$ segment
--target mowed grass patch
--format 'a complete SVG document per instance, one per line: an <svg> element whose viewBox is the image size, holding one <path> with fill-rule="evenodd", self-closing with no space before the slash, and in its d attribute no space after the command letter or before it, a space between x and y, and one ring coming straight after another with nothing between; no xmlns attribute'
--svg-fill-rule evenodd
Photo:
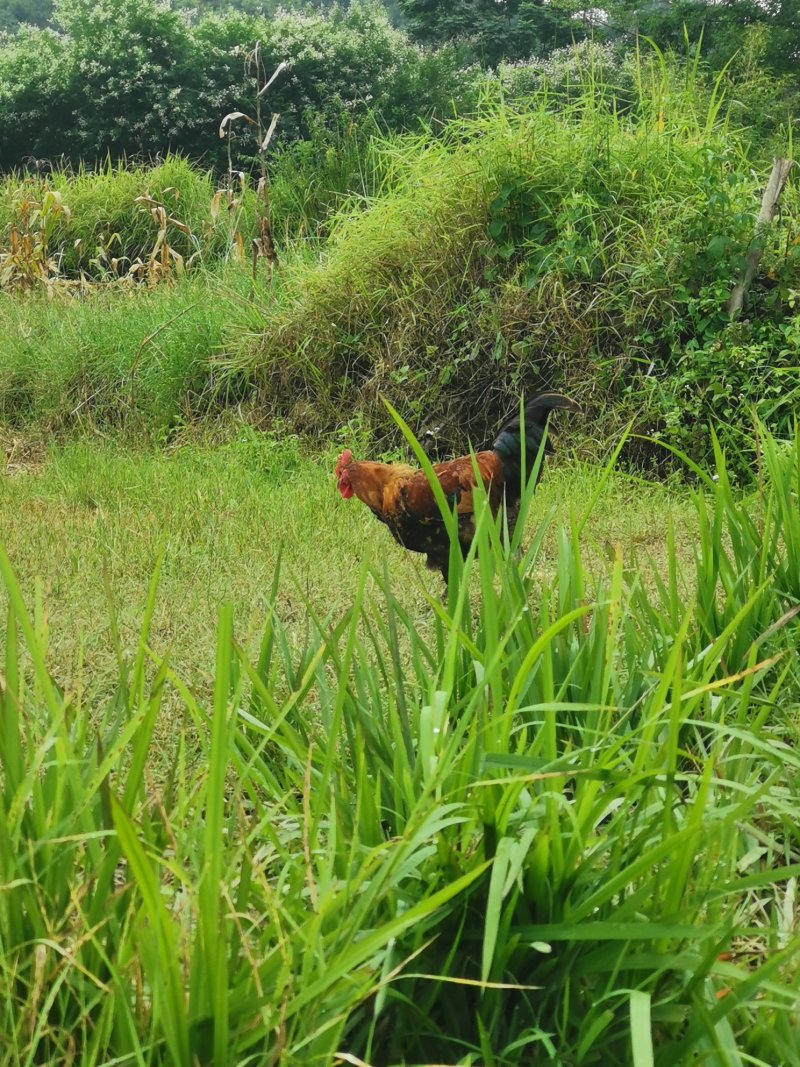
<svg viewBox="0 0 800 1067"><path fill-rule="evenodd" d="M233 601L240 638L254 651L263 624L278 556L282 555L281 618L302 632L309 607L323 617L343 612L350 603L361 563L380 570L385 560L407 604L424 627L431 617L425 591L438 597L443 589L439 576L426 570L423 558L404 551L362 505L340 499L333 482L334 451L309 456L292 436L277 441L243 426L238 436L217 448L189 445L168 451L86 440L27 453L18 445L16 459L0 479L0 533L26 595L32 598L38 585L49 615L51 669L66 685L75 685L80 664L94 686L113 686L117 669L110 631L110 608L106 586L112 590L123 649L135 648L150 579L161 551L165 553L150 641L157 653L169 653L177 671L201 687L210 683L219 604ZM611 477L583 534L588 558L601 566L617 544L627 561L650 558L658 570L666 572L666 528L671 515L679 530L678 551L690 555L693 537L687 496L662 485L642 483L620 473ZM537 490L531 520L554 513L557 525L568 525L572 514L581 513L597 488L599 469L591 465L550 463ZM557 550L552 533L536 566L542 578L551 578Z"/></svg>

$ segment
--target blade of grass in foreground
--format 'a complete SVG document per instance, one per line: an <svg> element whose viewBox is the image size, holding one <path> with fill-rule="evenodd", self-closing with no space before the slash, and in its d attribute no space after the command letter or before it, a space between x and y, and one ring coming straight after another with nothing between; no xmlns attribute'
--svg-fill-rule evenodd
<svg viewBox="0 0 800 1067"><path fill-rule="evenodd" d="M156 1026L161 1029L175 1063L190 1063L190 1049L183 981L171 917L161 897L160 884L152 863L139 840L134 826L117 800L112 795L112 810L116 832L142 900L142 909L149 923L152 936L155 942L155 951L143 953L143 964L148 971L153 995L153 1009Z"/></svg>

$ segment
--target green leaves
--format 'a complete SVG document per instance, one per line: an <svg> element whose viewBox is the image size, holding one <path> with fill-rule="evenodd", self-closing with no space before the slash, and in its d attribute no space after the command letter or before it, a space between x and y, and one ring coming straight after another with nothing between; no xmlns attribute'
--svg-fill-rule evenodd
<svg viewBox="0 0 800 1067"><path fill-rule="evenodd" d="M187 1063L190 1059L188 1025L183 978L177 953L176 930L169 911L162 898L159 873L139 841L134 827L117 801L112 801L114 824L121 849L129 865L141 902L143 928L134 937L134 943L139 942L145 970L154 994L153 1010L155 1031L162 1029L174 1063Z"/></svg>
<svg viewBox="0 0 800 1067"><path fill-rule="evenodd" d="M4 46L0 59L0 150L5 168L23 165L31 158L54 160L63 155L72 162L162 155L170 149L227 169L227 156L215 133L222 117L255 97L252 69L245 69L243 54L258 43L270 73L283 61L291 67L291 78L270 87L270 108L281 113L280 136L285 143L326 125L333 132L345 113L348 123L375 111L390 128L415 125L422 113L446 113L456 97L475 98L481 71L461 69L458 54L449 48L433 55L416 48L406 34L392 26L382 5L359 4L342 11L273 11L268 17L256 9L216 11L205 5L189 19L183 11L148 0L58 0L55 22L58 30L22 27ZM257 148L252 131L241 135L235 147L234 166L248 170Z"/></svg>
<svg viewBox="0 0 800 1067"><path fill-rule="evenodd" d="M151 652L148 635L158 593L153 579L130 676L120 653L120 691L108 707L69 702L48 675L43 610L29 614L5 555L0 566L9 605L0 696L0 1012L16 1059L55 1061L80 1034L83 1063L228 1063L271 1058L276 1064L407 1061L528 1063L536 1056L644 1067L702 1056L712 1063L792 1062L799 950L792 916L800 858L796 706L800 705L796 651L800 581L800 437L782 443L761 432L761 492L743 499L731 488L723 455L696 495L697 553L682 575L638 572L615 549L589 567L583 552L588 515L577 513L566 531L529 522L510 544L501 515L494 521L478 489L475 551L454 569L448 606L432 597L428 616L415 618L387 573L354 577L354 604L339 617L319 619L310 606L301 628L284 625L277 609L277 573L257 665L237 645L231 608L220 611L213 692L208 705ZM182 735L166 781L151 780L157 720L169 708L182 710L165 724ZM607 470L593 475L593 507L610 475ZM530 488L522 501L532 520L537 498Z"/></svg>
<svg viewBox="0 0 800 1067"><path fill-rule="evenodd" d="M630 993L630 1011L632 1054L633 1067L654 1067L653 1046L651 1027L651 1000L650 995L641 991L635 990Z"/></svg>

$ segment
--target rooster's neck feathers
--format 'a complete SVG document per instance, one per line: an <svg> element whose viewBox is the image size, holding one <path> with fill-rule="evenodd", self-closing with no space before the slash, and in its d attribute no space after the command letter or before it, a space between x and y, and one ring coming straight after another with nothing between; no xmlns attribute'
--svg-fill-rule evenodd
<svg viewBox="0 0 800 1067"><path fill-rule="evenodd" d="M389 464L371 461L354 461L348 465L348 475L355 494L360 500L377 513L392 506L404 481L415 473L413 468L404 464L394 463Z"/></svg>

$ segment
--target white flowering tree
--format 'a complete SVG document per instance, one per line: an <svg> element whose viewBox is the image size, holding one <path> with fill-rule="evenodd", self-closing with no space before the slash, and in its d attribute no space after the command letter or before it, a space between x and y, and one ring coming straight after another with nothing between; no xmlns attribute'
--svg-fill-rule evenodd
<svg viewBox="0 0 800 1067"><path fill-rule="evenodd" d="M282 142L304 136L311 127L337 122L343 114L380 113L383 123L394 128L415 124L425 113L452 113L451 100L471 93L476 75L459 71L458 53L451 47L427 53L391 25L383 7L371 1L307 13L279 12L270 18L238 11L221 14L193 14L153 0L57 0L53 28L22 27L0 47L0 169L18 165L28 158L87 160L155 155L172 149L226 167L226 153L217 136L220 119L258 91L253 71L246 72L245 58L258 41L266 70L286 62L288 70L270 92L270 109L281 113L280 136Z"/></svg>

